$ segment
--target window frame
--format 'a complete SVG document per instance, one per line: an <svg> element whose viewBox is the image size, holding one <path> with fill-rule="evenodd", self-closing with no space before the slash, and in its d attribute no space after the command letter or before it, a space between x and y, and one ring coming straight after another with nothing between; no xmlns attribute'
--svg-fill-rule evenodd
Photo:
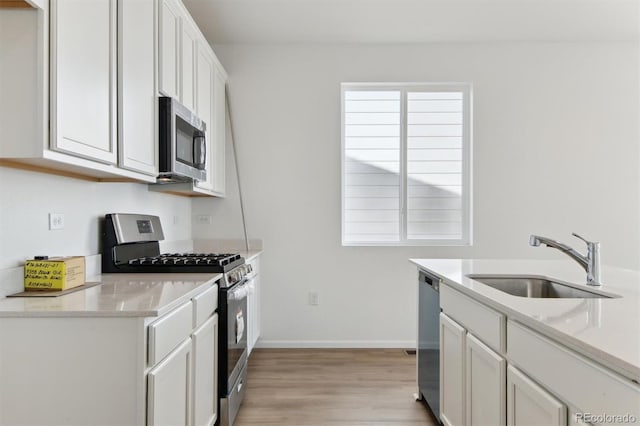
<svg viewBox="0 0 640 426"><path fill-rule="evenodd" d="M472 149L473 121L472 113L473 97L472 85L467 83L378 83L346 82L341 84L341 215L341 245L345 247L356 246L473 246L473 192L472 165L473 153ZM400 91L400 197L400 229L398 241L345 241L345 184L346 180L345 171L345 91ZM407 129L407 92L463 92L462 179L462 239L407 239L407 162L408 152Z"/></svg>

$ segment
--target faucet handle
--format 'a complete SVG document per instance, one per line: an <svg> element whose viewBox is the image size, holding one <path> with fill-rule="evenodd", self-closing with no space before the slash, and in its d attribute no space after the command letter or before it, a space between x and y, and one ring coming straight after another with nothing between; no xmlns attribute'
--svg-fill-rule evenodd
<svg viewBox="0 0 640 426"><path fill-rule="evenodd" d="M574 232L572 235L583 241L588 245L594 245L599 243L590 241Z"/></svg>

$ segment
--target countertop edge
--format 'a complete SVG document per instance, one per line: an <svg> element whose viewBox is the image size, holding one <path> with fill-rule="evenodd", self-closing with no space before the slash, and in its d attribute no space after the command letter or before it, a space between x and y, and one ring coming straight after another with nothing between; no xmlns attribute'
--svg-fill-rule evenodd
<svg viewBox="0 0 640 426"><path fill-rule="evenodd" d="M203 291L205 287L213 286L223 275L220 273L212 273L209 277L191 290L160 307L156 309L123 311L113 310L109 311L81 310L38 311L10 310L4 311L0 310L0 318L102 318L132 318L136 317L143 318L152 318L162 316L178 307ZM102 281L99 275L92 278L97 281ZM78 293L71 293L67 295L58 296L62 298ZM92 287L82 291L91 291ZM97 287L104 285L101 283Z"/></svg>
<svg viewBox="0 0 640 426"><path fill-rule="evenodd" d="M200 285L189 292L171 302L155 311L156 315L150 315L153 317L157 316L161 316L173 310L191 299L198 294L202 292L205 287L213 286L223 275L218 273L212 276L209 280L205 281Z"/></svg>
<svg viewBox="0 0 640 426"><path fill-rule="evenodd" d="M258 257L263 253L263 250L251 250L247 252L243 252L245 255L246 253L245 262L249 263L248 262L252 261Z"/></svg>

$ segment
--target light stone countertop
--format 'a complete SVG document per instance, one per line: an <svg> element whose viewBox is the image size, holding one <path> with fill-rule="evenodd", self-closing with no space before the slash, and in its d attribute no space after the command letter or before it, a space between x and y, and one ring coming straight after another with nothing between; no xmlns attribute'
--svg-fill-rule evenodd
<svg viewBox="0 0 640 426"><path fill-rule="evenodd" d="M218 280L223 274L211 273L142 273L138 274L122 273L101 274L86 281L91 282L101 282L96 286L57 297L34 297L4 298L0 299L0 317L153 317L160 316L190 299Z"/></svg>
<svg viewBox="0 0 640 426"><path fill-rule="evenodd" d="M431 272L444 280L451 287L504 313L509 317L532 328L550 338L635 381L640 383L640 272L604 266L602 270L602 287L593 287L585 285L586 273L578 264L570 260L565 261L474 259L410 259L417 267ZM495 289L467 277L468 274L523 275L546 277L573 284L585 289L620 296L615 298L567 299L529 298L514 296Z"/></svg>
<svg viewBox="0 0 640 426"><path fill-rule="evenodd" d="M261 255L263 251L261 250L252 250L246 251L240 251L238 252L241 256L245 258L245 262L249 262L253 260L257 257Z"/></svg>

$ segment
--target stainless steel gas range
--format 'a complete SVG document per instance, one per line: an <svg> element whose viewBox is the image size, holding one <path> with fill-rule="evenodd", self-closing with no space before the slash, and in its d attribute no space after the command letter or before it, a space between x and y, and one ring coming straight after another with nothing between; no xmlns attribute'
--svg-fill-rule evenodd
<svg viewBox="0 0 640 426"><path fill-rule="evenodd" d="M102 273L222 273L223 276L219 283L219 307L218 366L219 422L220 426L229 426L233 424L246 390L248 352L247 347L247 275L251 273L251 268L239 254L193 253L171 253L161 254L159 244L164 238L160 220L157 216L134 214L107 214L103 225L102 240Z"/></svg>

